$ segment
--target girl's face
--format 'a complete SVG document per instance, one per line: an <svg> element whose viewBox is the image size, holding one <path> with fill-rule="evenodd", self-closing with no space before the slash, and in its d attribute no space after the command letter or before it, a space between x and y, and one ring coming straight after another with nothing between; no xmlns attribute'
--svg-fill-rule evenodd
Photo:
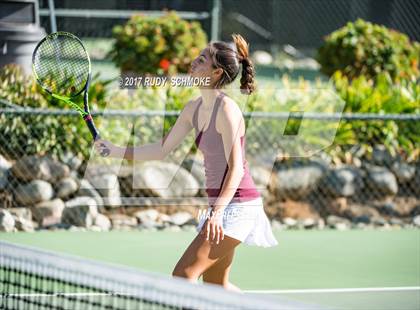
<svg viewBox="0 0 420 310"><path fill-rule="evenodd" d="M213 85L220 77L223 72L222 68L214 68L213 65L212 59L209 52L209 48L207 47L202 50L199 56L192 62L191 67L189 73L192 77L210 77L211 85Z"/></svg>

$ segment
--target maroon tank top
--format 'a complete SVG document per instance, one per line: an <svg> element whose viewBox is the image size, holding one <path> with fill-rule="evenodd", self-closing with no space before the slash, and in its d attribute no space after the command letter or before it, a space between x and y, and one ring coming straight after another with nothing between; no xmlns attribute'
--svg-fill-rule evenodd
<svg viewBox="0 0 420 310"><path fill-rule="evenodd" d="M225 157L222 135L216 131L216 115L222 99L225 94L221 92L216 99L213 109L209 124L204 132L202 130L197 134L199 130L197 117L197 112L202 103L201 97L193 116L193 125L196 131L196 136L195 143L199 150L203 152L206 180L206 191L209 201L210 206L215 202L219 195L226 175L229 167ZM262 196L257 190L249 171L248 164L245 157L245 135L240 138L242 149L242 155L244 174L231 202L242 202L252 200Z"/></svg>

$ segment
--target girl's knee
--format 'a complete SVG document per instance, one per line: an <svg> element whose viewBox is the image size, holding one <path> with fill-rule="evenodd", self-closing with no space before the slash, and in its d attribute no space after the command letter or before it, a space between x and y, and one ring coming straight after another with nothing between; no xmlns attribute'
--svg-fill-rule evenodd
<svg viewBox="0 0 420 310"><path fill-rule="evenodd" d="M183 268L175 268L172 273L172 276L184 278L191 282L197 282L199 277L196 273L190 270Z"/></svg>

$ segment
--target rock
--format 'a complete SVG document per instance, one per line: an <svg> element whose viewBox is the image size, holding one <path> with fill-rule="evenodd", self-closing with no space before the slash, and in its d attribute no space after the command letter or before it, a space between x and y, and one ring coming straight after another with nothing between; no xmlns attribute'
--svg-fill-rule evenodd
<svg viewBox="0 0 420 310"><path fill-rule="evenodd" d="M138 225L137 219L135 217L131 217L127 215L121 214L112 214L108 215L108 217L110 219L113 228L120 228L125 226L134 227Z"/></svg>
<svg viewBox="0 0 420 310"><path fill-rule="evenodd" d="M73 178L70 177L60 180L56 187L56 197L61 198L65 198L71 195L77 191L78 189L78 183Z"/></svg>
<svg viewBox="0 0 420 310"><path fill-rule="evenodd" d="M153 232L158 231L158 228L156 227L147 227L140 225L139 224L138 228L140 231L149 232Z"/></svg>
<svg viewBox="0 0 420 310"><path fill-rule="evenodd" d="M171 225L167 224L158 223L150 220L148 222L147 220L143 222L137 227L140 229L145 229L147 230L155 228L157 229L159 228L163 228Z"/></svg>
<svg viewBox="0 0 420 310"><path fill-rule="evenodd" d="M8 177L9 171L12 166L12 163L11 163L4 158L4 157L0 155L0 191L6 189L6 188L8 181Z"/></svg>
<svg viewBox="0 0 420 310"><path fill-rule="evenodd" d="M404 223L401 219L397 218L391 218L389 221L390 224L392 225L403 226L404 224Z"/></svg>
<svg viewBox="0 0 420 310"><path fill-rule="evenodd" d="M196 232L196 226L194 225L185 225L183 226L182 227L182 231L192 232Z"/></svg>
<svg viewBox="0 0 420 310"><path fill-rule="evenodd" d="M333 215L329 215L326 221L328 226L331 227L338 229L343 228L343 223L346 227L350 227L350 222L348 219L340 217ZM341 228L337 228L337 224L339 224L338 226Z"/></svg>
<svg viewBox="0 0 420 310"><path fill-rule="evenodd" d="M160 213L159 216L158 221L164 223L169 223L171 221L171 217L169 215L162 213Z"/></svg>
<svg viewBox="0 0 420 310"><path fill-rule="evenodd" d="M413 184L420 184L420 164L419 162L416 166L416 172L413 180ZM420 196L420 186L415 186L413 190L414 193Z"/></svg>
<svg viewBox="0 0 420 310"><path fill-rule="evenodd" d="M182 164L182 167L186 169L195 178L199 185L199 190L200 194L205 195L206 180L204 162L196 156L192 157L189 157L184 160Z"/></svg>
<svg viewBox="0 0 420 310"><path fill-rule="evenodd" d="M362 230L367 228L368 226L367 224L362 222L359 222L355 224L354 228L358 229L362 229Z"/></svg>
<svg viewBox="0 0 420 310"><path fill-rule="evenodd" d="M32 221L32 213L30 209L31 208L27 208L21 207L19 208L9 208L8 210L11 214L15 216L15 217L22 218L28 221Z"/></svg>
<svg viewBox="0 0 420 310"><path fill-rule="evenodd" d="M8 171L4 171L0 170L0 191L5 190L7 188L8 180Z"/></svg>
<svg viewBox="0 0 420 310"><path fill-rule="evenodd" d="M86 230L86 228L84 227L74 226L70 226L68 229L68 231L73 232L85 232Z"/></svg>
<svg viewBox="0 0 420 310"><path fill-rule="evenodd" d="M56 181L68 176L70 172L69 167L52 159L52 158L46 156L42 157L33 155L31 156L25 156L20 159L15 163L11 169L14 176L19 179L25 181L39 180L50 181Z"/></svg>
<svg viewBox="0 0 420 310"><path fill-rule="evenodd" d="M302 164L294 163L290 166L282 165L275 173L275 181L276 185L275 192L279 198L289 198L293 200L300 200L304 198L317 186L318 182L324 175L326 168L317 162L311 162Z"/></svg>
<svg viewBox="0 0 420 310"><path fill-rule="evenodd" d="M94 225L89 227L89 231L96 232L101 232L103 231L101 227Z"/></svg>
<svg viewBox="0 0 420 310"><path fill-rule="evenodd" d="M387 224L387 221L382 217L376 217L372 219L372 224L379 226L383 226Z"/></svg>
<svg viewBox="0 0 420 310"><path fill-rule="evenodd" d="M82 163L82 160L72 153L70 152L66 152L60 156L60 160L65 164L72 170L78 170Z"/></svg>
<svg viewBox="0 0 420 310"><path fill-rule="evenodd" d="M170 222L175 225L180 226L187 224L191 224L195 223L193 216L190 213L186 212L178 212L170 216Z"/></svg>
<svg viewBox="0 0 420 310"><path fill-rule="evenodd" d="M47 161L40 157L36 156L24 156L15 163L12 168L11 171L15 177L23 181L30 181L38 179L47 181L51 179L51 173Z"/></svg>
<svg viewBox="0 0 420 310"><path fill-rule="evenodd" d="M376 207L382 212L380 213L382 213L386 215L394 216L398 216L398 214L396 210L396 205L395 203L391 201L388 201L383 204Z"/></svg>
<svg viewBox="0 0 420 310"><path fill-rule="evenodd" d="M351 196L355 194L359 184L361 183L361 177L357 170L353 167L342 167L335 169L328 172L325 177L321 180L320 185L327 193L333 197L347 197Z"/></svg>
<svg viewBox="0 0 420 310"><path fill-rule="evenodd" d="M58 181L69 176L70 174L70 170L68 166L50 158L48 158L48 165L50 170L51 176L51 181Z"/></svg>
<svg viewBox="0 0 420 310"><path fill-rule="evenodd" d="M401 183L405 183L410 181L414 176L416 171L415 166L410 165L404 162L396 161L391 165L391 170L397 178L397 180Z"/></svg>
<svg viewBox="0 0 420 310"><path fill-rule="evenodd" d="M379 217L380 213L374 208L366 206L364 206L356 204L352 204L348 206L348 208L341 214L348 218L352 219L353 221L358 222L370 223L371 219L375 217Z"/></svg>
<svg viewBox="0 0 420 310"><path fill-rule="evenodd" d="M419 205L419 200L414 197L394 197L392 201L380 202L375 205L380 211L382 213L386 215L402 217L407 217L415 214L416 210Z"/></svg>
<svg viewBox="0 0 420 310"><path fill-rule="evenodd" d="M175 225L181 226L184 225L192 224L193 225L198 224L196 220L189 212L178 212L174 214L173 214L170 216L171 218L170 222Z"/></svg>
<svg viewBox="0 0 420 310"><path fill-rule="evenodd" d="M369 224L371 222L371 218L367 215L360 215L355 217L354 216L353 221L356 223L360 223Z"/></svg>
<svg viewBox="0 0 420 310"><path fill-rule="evenodd" d="M90 183L90 182L85 179L81 179L79 189L77 193L78 196L85 196L93 198L96 202L98 207L102 207L104 204L103 200L101 196L98 192Z"/></svg>
<svg viewBox="0 0 420 310"><path fill-rule="evenodd" d="M163 231L178 232L180 232L182 230L179 226L173 225L175 226L170 226L163 228Z"/></svg>
<svg viewBox="0 0 420 310"><path fill-rule="evenodd" d="M290 218L303 220L308 218L317 219L320 217L320 216L316 210L309 204L304 202L300 202L291 200L287 200L284 202L279 203L279 204L281 211L281 217L284 218L290 217Z"/></svg>
<svg viewBox="0 0 420 310"><path fill-rule="evenodd" d="M135 212L133 215L138 219L140 223L149 222L157 222L159 218L159 213L157 210L153 209L147 209L149 210L139 211Z"/></svg>
<svg viewBox="0 0 420 310"><path fill-rule="evenodd" d="M323 218L319 218L317 222L317 229L321 230L325 228L325 222Z"/></svg>
<svg viewBox="0 0 420 310"><path fill-rule="evenodd" d="M40 180L34 180L26 184L22 184L17 187L14 193L15 198L17 202L26 205L36 204L36 203L50 200L53 196L54 192L52 186L48 182Z"/></svg>
<svg viewBox="0 0 420 310"><path fill-rule="evenodd" d="M420 227L420 215L418 215L414 217L413 220L413 224L418 227Z"/></svg>
<svg viewBox="0 0 420 310"><path fill-rule="evenodd" d="M377 166L368 166L366 168L368 176L367 177L367 183L369 190L379 194L388 195L395 195L398 191L398 186L396 178L393 173L386 168Z"/></svg>
<svg viewBox="0 0 420 310"><path fill-rule="evenodd" d="M284 229L282 223L279 221L275 219L274 218L271 222L271 226L272 230L282 230Z"/></svg>
<svg viewBox="0 0 420 310"><path fill-rule="evenodd" d="M60 199L55 199L39 203L32 207L31 208L32 215L34 220L41 226L50 226L58 224L61 222L62 214L65 207L64 202Z"/></svg>
<svg viewBox="0 0 420 310"><path fill-rule="evenodd" d="M4 157L0 154L0 171L5 171L9 170L12 166L12 163L10 162Z"/></svg>
<svg viewBox="0 0 420 310"><path fill-rule="evenodd" d="M349 206L348 205L347 198L343 197L339 197L341 198L329 199L325 200L325 210L327 214L335 215L338 216L342 217Z"/></svg>
<svg viewBox="0 0 420 310"><path fill-rule="evenodd" d="M104 174L102 175L97 175L90 178L90 181L93 186L101 195L104 201L105 205L110 206L117 207L121 206L121 198L120 187L117 175L115 174Z"/></svg>
<svg viewBox="0 0 420 310"><path fill-rule="evenodd" d="M0 189L0 209L10 209L13 205L13 195L11 192L3 190ZM7 183L6 186L8 186Z"/></svg>
<svg viewBox="0 0 420 310"><path fill-rule="evenodd" d="M301 221L302 225L305 229L314 228L317 222L315 219L311 218L306 218Z"/></svg>
<svg viewBox="0 0 420 310"><path fill-rule="evenodd" d="M250 173L253 180L257 188L265 189L269 186L271 177L272 175L272 171L262 166L254 165L251 170L250 168Z"/></svg>
<svg viewBox="0 0 420 310"><path fill-rule="evenodd" d="M5 209L0 209L0 231L5 232L10 232L14 231L15 227L15 221L11 213L9 212Z"/></svg>
<svg viewBox="0 0 420 310"><path fill-rule="evenodd" d="M185 169L175 164L156 161L149 161L141 166L141 168L136 171L133 177L133 193L143 193L149 196L166 198L187 197L192 197L196 196L199 190L200 186L196 179Z"/></svg>
<svg viewBox="0 0 420 310"><path fill-rule="evenodd" d="M384 145L376 145L373 147L372 156L372 162L378 165L381 165L389 167L393 160L393 158L389 152Z"/></svg>
<svg viewBox="0 0 420 310"><path fill-rule="evenodd" d="M338 230L341 231L348 230L350 227L350 225L346 223L342 222L344 223L336 223L333 227Z"/></svg>
<svg viewBox="0 0 420 310"><path fill-rule="evenodd" d="M102 214L97 214L97 215L94 220L93 225L94 223L94 227L96 227L100 229L100 231L107 231L111 229L111 222L108 217Z"/></svg>
<svg viewBox="0 0 420 310"><path fill-rule="evenodd" d="M66 202L65 205L62 216L62 223L83 227L89 227L93 224L93 220L97 217L98 213L96 202L93 198L89 197L77 197L73 199Z"/></svg>
<svg viewBox="0 0 420 310"><path fill-rule="evenodd" d="M17 230L27 232L33 232L35 227L34 226L33 221L18 217L14 217L15 223L15 228L16 226Z"/></svg>
<svg viewBox="0 0 420 310"><path fill-rule="evenodd" d="M297 226L297 220L296 220L292 218L287 217L282 220L284 225L286 225L287 228L292 228L296 226Z"/></svg>

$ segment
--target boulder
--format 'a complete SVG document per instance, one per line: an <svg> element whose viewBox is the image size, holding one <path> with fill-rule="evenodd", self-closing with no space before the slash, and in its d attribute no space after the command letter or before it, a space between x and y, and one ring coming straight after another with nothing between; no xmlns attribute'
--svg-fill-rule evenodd
<svg viewBox="0 0 420 310"><path fill-rule="evenodd" d="M11 171L16 178L28 182L36 179L47 181L56 181L68 176L70 173L69 167L49 157L45 156L41 157L34 155L30 156L25 156L20 159L15 163L11 169Z"/></svg>
<svg viewBox="0 0 420 310"><path fill-rule="evenodd" d="M51 184L45 181L41 180L34 180L26 184L22 184L18 186L14 192L14 195L17 202L23 205L30 205L35 204L39 202L46 201L50 200L54 194Z"/></svg>
<svg viewBox="0 0 420 310"><path fill-rule="evenodd" d="M94 226L99 228L101 232L102 231L107 231L111 229L111 222L108 217L103 214L97 214L97 215L94 220Z"/></svg>
<svg viewBox="0 0 420 310"><path fill-rule="evenodd" d="M103 200L101 196L97 190L92 186L88 180L84 179L80 180L79 190L77 191L77 195L80 196L84 196L93 198L96 202L98 207L102 207L104 204Z"/></svg>
<svg viewBox="0 0 420 310"><path fill-rule="evenodd" d="M77 197L70 200L65 203L65 207L63 211L62 218L63 223L81 227L85 227L87 228L91 226L98 213L97 205L95 200L90 197Z"/></svg>
<svg viewBox="0 0 420 310"><path fill-rule="evenodd" d="M9 208L8 210L12 215L16 217L26 219L24 220L32 221L32 213L30 209L31 208L20 207L18 208Z"/></svg>
<svg viewBox="0 0 420 310"><path fill-rule="evenodd" d="M116 207L121 206L121 198L120 187L117 174L107 174L97 175L90 178L90 182L93 186L101 195L104 201L105 205Z"/></svg>
<svg viewBox="0 0 420 310"><path fill-rule="evenodd" d="M353 167L345 166L347 167L341 167L328 171L325 177L321 180L320 185L324 191L332 197L347 197L351 196L355 194L361 181L361 176L357 169Z"/></svg>
<svg viewBox="0 0 420 310"><path fill-rule="evenodd" d="M62 218L62 214L65 207L64 202L60 199L55 199L39 203L31 207L31 212L35 221L41 226L48 226L55 225L60 223Z"/></svg>
<svg viewBox="0 0 420 310"><path fill-rule="evenodd" d="M78 189L78 182L70 176L59 181L57 185L56 186L56 197L61 198L66 198L71 195L75 193Z"/></svg>
<svg viewBox="0 0 420 310"><path fill-rule="evenodd" d="M398 187L397 180L394 174L385 167L375 166L366 166L367 173L367 177L366 184L368 185L367 190L372 191L380 195L395 195L398 191Z"/></svg>
<svg viewBox="0 0 420 310"><path fill-rule="evenodd" d="M404 162L397 161L391 164L391 171L393 172L397 179L399 183L404 183L408 182L414 178L416 171L416 170L415 166L408 164Z"/></svg>
<svg viewBox="0 0 420 310"><path fill-rule="evenodd" d="M108 217L110 219L113 228L132 227L136 227L138 224L137 219L134 217L129 216L124 214L112 214L108 215Z"/></svg>
<svg viewBox="0 0 420 310"><path fill-rule="evenodd" d="M150 161L140 167L133 177L133 192L140 190L140 193L145 193L150 196L163 198L186 197L192 197L196 196L199 190L200 186L198 182L192 174L191 174L185 169L175 164L154 161Z"/></svg>
<svg viewBox="0 0 420 310"><path fill-rule="evenodd" d="M187 212L178 212L170 216L170 222L175 225L180 226L190 224L197 224L197 223L191 214Z"/></svg>
<svg viewBox="0 0 420 310"><path fill-rule="evenodd" d="M310 162L301 164L298 163L287 166L288 165L282 165L275 171L275 180L276 186L275 191L277 196L281 198L289 198L295 200L300 200L306 197L318 184L319 180L323 177L326 172L326 168L318 162Z"/></svg>
<svg viewBox="0 0 420 310"><path fill-rule="evenodd" d="M11 213L9 212L5 209L0 209L0 231L5 232L10 232L14 231L15 227L15 221Z"/></svg>

